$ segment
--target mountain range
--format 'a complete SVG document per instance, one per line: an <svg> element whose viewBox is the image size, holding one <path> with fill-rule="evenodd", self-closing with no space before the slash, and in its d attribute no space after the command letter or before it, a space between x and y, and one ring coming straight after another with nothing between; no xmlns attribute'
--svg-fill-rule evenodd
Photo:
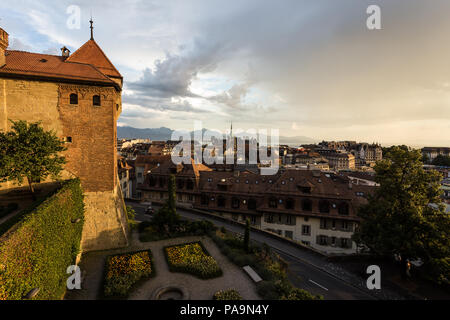
<svg viewBox="0 0 450 320"><path fill-rule="evenodd" d="M117 137L120 139L148 139L156 141L162 141L171 140L171 137L174 130L165 127L157 128L149 128L143 129L126 126L119 126L117 129ZM310 144L319 142L320 141L309 137L301 136L290 137L280 136L279 141L280 144L293 145ZM207 131L204 128L203 131ZM191 132L191 136L194 134Z"/></svg>

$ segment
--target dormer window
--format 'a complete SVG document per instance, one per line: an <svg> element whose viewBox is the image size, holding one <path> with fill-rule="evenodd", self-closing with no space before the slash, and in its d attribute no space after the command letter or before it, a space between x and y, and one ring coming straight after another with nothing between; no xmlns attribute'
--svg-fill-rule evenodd
<svg viewBox="0 0 450 320"><path fill-rule="evenodd" d="M79 104L78 103L78 95L74 93L70 94L70 104L75 105Z"/></svg>
<svg viewBox="0 0 450 320"><path fill-rule="evenodd" d="M99 95L94 95L93 98L93 105L96 106L101 106L101 100Z"/></svg>

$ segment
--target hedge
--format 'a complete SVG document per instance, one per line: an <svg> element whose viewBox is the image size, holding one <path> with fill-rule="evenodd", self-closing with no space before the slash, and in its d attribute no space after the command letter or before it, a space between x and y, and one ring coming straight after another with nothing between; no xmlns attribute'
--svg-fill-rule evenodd
<svg viewBox="0 0 450 320"><path fill-rule="evenodd" d="M66 282L69 275L65 272L69 266L75 264L75 260L80 250L81 237L84 220L84 214L83 193L78 179L65 181L59 190L25 215L21 215L21 220L0 239L0 300L16 300L23 299L25 295L33 289L40 288L39 293L32 299L39 300L53 300L60 299L64 296L66 288Z"/></svg>
<svg viewBox="0 0 450 320"><path fill-rule="evenodd" d="M242 300L242 298L238 291L237 291L234 289L228 289L230 290L219 291L214 294L213 299L214 300Z"/></svg>
<svg viewBox="0 0 450 320"><path fill-rule="evenodd" d="M104 297L121 298L127 297L128 294L139 281L153 277L156 275L152 254L150 250L145 250L141 251L109 256L107 259L105 267L104 288L103 293Z"/></svg>
<svg viewBox="0 0 450 320"><path fill-rule="evenodd" d="M165 258L171 272L187 273L195 276L201 279L210 279L219 277L223 275L223 272L216 261L208 252L201 242L193 242L189 243L165 247L163 249ZM179 249L178 256L175 254L179 261L172 261L169 252L172 249ZM190 252L189 247L194 248L193 246L198 246L200 252L193 254ZM186 252L183 251L184 248Z"/></svg>

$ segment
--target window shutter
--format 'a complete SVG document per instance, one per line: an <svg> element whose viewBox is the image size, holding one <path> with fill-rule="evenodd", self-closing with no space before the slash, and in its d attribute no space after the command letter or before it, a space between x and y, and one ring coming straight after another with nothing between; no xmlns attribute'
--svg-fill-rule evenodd
<svg viewBox="0 0 450 320"><path fill-rule="evenodd" d="M320 245L320 237L318 234L316 237L316 244Z"/></svg>

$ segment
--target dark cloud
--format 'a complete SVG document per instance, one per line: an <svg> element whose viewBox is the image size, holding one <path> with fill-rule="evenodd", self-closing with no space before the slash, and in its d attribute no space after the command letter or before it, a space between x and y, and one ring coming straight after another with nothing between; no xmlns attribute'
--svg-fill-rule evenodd
<svg viewBox="0 0 450 320"><path fill-rule="evenodd" d="M138 95L163 98L180 97L199 97L190 91L190 86L199 73L207 73L215 70L220 59L221 54L224 52L220 45L209 42L195 41L191 50L181 47L181 54L167 54L164 60L157 60L154 65L154 71L148 68L144 70L141 78L137 82L128 82L127 87Z"/></svg>

